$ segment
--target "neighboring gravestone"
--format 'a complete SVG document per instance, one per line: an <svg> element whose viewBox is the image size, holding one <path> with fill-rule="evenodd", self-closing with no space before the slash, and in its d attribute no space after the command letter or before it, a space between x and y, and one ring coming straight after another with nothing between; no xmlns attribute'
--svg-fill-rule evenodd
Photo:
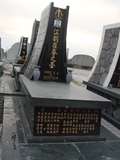
<svg viewBox="0 0 120 160"><path fill-rule="evenodd" d="M37 21L35 18L33 25L31 37L31 40L29 49L26 60L24 64L21 69L21 71L23 74L29 62L31 55L33 51L37 36L39 27L40 21Z"/></svg>
<svg viewBox="0 0 120 160"><path fill-rule="evenodd" d="M84 82L86 81L82 82L87 85L87 89L88 89L102 96L111 100L112 102L112 108L104 111L110 116L112 117L108 119L111 121L113 121L114 124L120 128L120 123L115 121L118 120L120 121L120 116L118 118L120 107L119 108L120 100L120 90L119 92L120 84L120 23L115 23L117 24L113 24L104 26L103 31L102 39L100 47L98 56L94 66L88 78L88 81ZM114 122L113 116L116 119Z"/></svg>
<svg viewBox="0 0 120 160"><path fill-rule="evenodd" d="M30 79L32 79L34 74L35 67L38 66L39 66L40 74L41 75L37 78L44 81L51 81L66 82L67 69L66 54L66 32L67 28L68 14L69 8L67 5L66 9L64 9L53 7L53 3L51 3L42 13L40 23L39 32L38 30L38 35L34 49L30 60L26 70L25 71L25 76L26 76Z"/></svg>
<svg viewBox="0 0 120 160"><path fill-rule="evenodd" d="M15 75L15 67L20 67L18 68L23 67L21 66L25 63L27 54L27 50L28 38L24 37L21 37L19 48L19 50L17 56L14 61L13 65L12 76L13 78Z"/></svg>
<svg viewBox="0 0 120 160"><path fill-rule="evenodd" d="M119 62L120 44L119 36L120 28L120 23L118 23L116 24L108 25L104 26L103 30L103 34L101 43L98 56L94 66L88 78L88 82L94 83L101 86L107 87L112 83L114 87L119 87L118 82L119 84Z"/></svg>
<svg viewBox="0 0 120 160"><path fill-rule="evenodd" d="M19 64L24 64L25 60L26 60L27 52L27 48L28 38L26 37L21 37L19 48L18 54L14 62L14 63Z"/></svg>
<svg viewBox="0 0 120 160"><path fill-rule="evenodd" d="M19 75L19 74L23 74L29 62L31 55L33 51L37 36L39 25L40 22L35 19L34 23L33 24L32 32L30 45L28 53L26 59L25 63L20 67L19 66L15 66L14 69L14 73L15 81L14 82L16 91L20 91Z"/></svg>

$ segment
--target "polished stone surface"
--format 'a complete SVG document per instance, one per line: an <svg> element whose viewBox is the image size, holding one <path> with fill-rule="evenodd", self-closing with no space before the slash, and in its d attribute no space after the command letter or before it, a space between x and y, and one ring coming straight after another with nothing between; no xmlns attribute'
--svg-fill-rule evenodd
<svg viewBox="0 0 120 160"><path fill-rule="evenodd" d="M101 109L110 107L111 103L110 101L100 96L89 91L82 87L79 87L72 83L69 85L64 83L52 82L34 81L32 81L27 78L23 75L20 75L20 82L22 86L23 90L29 94L29 98L31 99L31 103L38 106L39 104L40 99L41 101L41 105L48 106L48 104L53 107L54 106L59 106L63 107L68 106L76 108L83 108L81 107L87 108L91 108ZM52 104L51 102L52 99ZM89 106L88 104L89 102Z"/></svg>
<svg viewBox="0 0 120 160"><path fill-rule="evenodd" d="M112 87L114 88L104 87L90 82L84 81L82 82L89 87L94 89L102 93L102 94L106 94L107 95L115 98L119 100L120 100L120 89L118 88L116 88Z"/></svg>

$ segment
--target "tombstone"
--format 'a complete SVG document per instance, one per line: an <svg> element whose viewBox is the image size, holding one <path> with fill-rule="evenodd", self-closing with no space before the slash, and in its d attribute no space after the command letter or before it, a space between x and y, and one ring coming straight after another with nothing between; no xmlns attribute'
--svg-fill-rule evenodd
<svg viewBox="0 0 120 160"><path fill-rule="evenodd" d="M66 9L63 9L53 6L53 3L49 3L51 4L43 11L41 16L40 25L35 46L27 67L24 74L19 76L21 87L21 91L26 94L26 97L21 97L22 105L20 108L20 110L25 131L26 138L28 143L41 142L53 142L76 141L80 141L80 136L88 136L88 137L92 135L94 140L95 136L99 136L100 134L101 112L103 108L107 108L111 105L110 101L99 96L84 89L80 88L72 83L70 77L72 77L69 70L69 81L68 78L66 60L66 36L68 16L69 7L67 5ZM99 140L103 139L101 137L97 137ZM90 120L90 114L93 117ZM37 72L35 69L36 66Z"/></svg>
<svg viewBox="0 0 120 160"><path fill-rule="evenodd" d="M30 56L31 58L32 51L33 51L37 36L39 27L40 21L39 21L35 19L33 25L31 37L30 47L28 53L26 61L23 66L22 65L21 72L25 73L24 72L29 62Z"/></svg>
<svg viewBox="0 0 120 160"><path fill-rule="evenodd" d="M26 37L21 37L19 49L17 57L16 56L15 63L18 64L24 64L25 60L26 60L27 52L27 48L28 38Z"/></svg>
<svg viewBox="0 0 120 160"><path fill-rule="evenodd" d="M119 105L118 105L120 100L119 96L120 80L120 70L119 66L120 58L120 35L119 37L120 29L120 23L115 23L117 24L106 25L103 27L103 31L102 38L98 55L97 59L91 71L87 81L85 82L86 81L82 82L87 85L87 89L88 89L102 96L111 100L112 102L112 108L108 110L106 110L103 114L107 113L111 117L110 121L111 121L114 111L115 110L119 109ZM118 127L118 123L114 122L112 123L116 123Z"/></svg>
<svg viewBox="0 0 120 160"><path fill-rule="evenodd" d="M14 67L14 73L15 81L14 79L15 89L16 91L20 91L19 75L19 74L23 74L29 62L31 55L33 51L37 36L39 25L40 22L35 19L33 25L31 37L31 40L29 49L26 59L25 63L20 67L16 66L18 67Z"/></svg>
<svg viewBox="0 0 120 160"><path fill-rule="evenodd" d="M63 10L59 8L53 7L53 3L51 3L42 13L38 35L32 55L28 65L25 71L25 76L30 79L33 79L34 70L37 69L34 67L38 66L39 67L40 75L38 78L39 80L48 81L66 82L67 68L66 49L66 34L68 17L68 13L69 7ZM50 16L51 14L51 18Z"/></svg>
<svg viewBox="0 0 120 160"><path fill-rule="evenodd" d="M22 95L13 97L13 103L11 104L10 98L5 98L4 116L4 120L2 142L2 159L41 159L61 159L61 154L64 160L66 157L62 153L67 151L67 158L70 159L68 155L72 150L72 154L75 155L78 153L77 158L78 160L80 158L80 154L77 152L76 147L73 142L94 141L103 141L106 139L100 133L101 119L101 115L102 109L111 107L111 102L106 99L72 83L69 78L69 84L68 82L66 62L66 32L67 24L69 7L68 6L64 9L57 7L53 7L54 3L50 3L48 7L43 11L41 16L40 25L35 44L33 51L30 58L29 63L24 73L19 75L19 79L21 86L21 91ZM35 67L39 69L36 73L37 78L36 79L34 73ZM71 148L68 151L67 146ZM74 147L75 152L73 152L73 145ZM71 142L68 146L67 142ZM54 35L55 32L58 35ZM54 43L52 42L57 39ZM53 28L49 26L54 26ZM53 57L53 52L55 54ZM64 148L62 143L64 143ZM57 152L59 155L58 157Z"/></svg>
<svg viewBox="0 0 120 160"><path fill-rule="evenodd" d="M119 44L119 37L120 25L119 23L117 24L108 25L104 26L103 30L103 34L101 43L98 56L94 66L88 78L88 82L94 83L101 86L107 87L112 83L114 87L119 87L118 82L119 84L119 79L118 68L119 68L117 64L119 60L119 49L120 51ZM115 78L115 73L118 77ZM113 79L117 79L118 80L113 80Z"/></svg>
<svg viewBox="0 0 120 160"><path fill-rule="evenodd" d="M13 69L12 74L13 78L15 73L14 72L14 67L19 66L17 67L22 67L22 66L26 60L27 52L27 48L28 38L26 37L21 37L20 42L18 54L16 58L15 59L14 63L13 64Z"/></svg>

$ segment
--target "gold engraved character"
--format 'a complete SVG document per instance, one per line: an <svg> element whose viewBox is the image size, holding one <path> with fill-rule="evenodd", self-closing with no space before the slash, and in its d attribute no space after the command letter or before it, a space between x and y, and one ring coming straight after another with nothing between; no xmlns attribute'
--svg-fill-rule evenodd
<svg viewBox="0 0 120 160"><path fill-rule="evenodd" d="M120 87L120 80L118 80L118 87Z"/></svg>
<svg viewBox="0 0 120 160"><path fill-rule="evenodd" d="M53 62L56 62L55 57L55 55L51 55L53 56L49 59Z"/></svg>
<svg viewBox="0 0 120 160"><path fill-rule="evenodd" d="M55 13L55 18L59 20L62 19L63 15L63 14L60 8L58 8Z"/></svg>
<svg viewBox="0 0 120 160"><path fill-rule="evenodd" d="M54 35L58 35L59 37L59 30L58 29L54 29Z"/></svg>
<svg viewBox="0 0 120 160"><path fill-rule="evenodd" d="M28 40L25 38L22 40L25 42Z"/></svg>
<svg viewBox="0 0 120 160"><path fill-rule="evenodd" d="M54 68L55 66L54 62L50 62L49 66L50 68Z"/></svg>
<svg viewBox="0 0 120 160"><path fill-rule="evenodd" d="M57 49L57 43L55 41L52 46L52 48Z"/></svg>
<svg viewBox="0 0 120 160"><path fill-rule="evenodd" d="M55 36L57 35L53 36L53 42L54 42L58 43L59 39L59 36Z"/></svg>

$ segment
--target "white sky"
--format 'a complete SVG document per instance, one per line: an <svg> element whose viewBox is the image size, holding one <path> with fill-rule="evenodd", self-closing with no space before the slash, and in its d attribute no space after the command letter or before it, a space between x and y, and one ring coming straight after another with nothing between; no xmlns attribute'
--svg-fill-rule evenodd
<svg viewBox="0 0 120 160"><path fill-rule="evenodd" d="M52 0L54 1L46 0L0 0L0 36L2 39L2 47L5 51L9 49L15 43L20 41L21 36L25 36L29 38L29 43L30 41L33 23L35 19L40 20L41 14L42 11L52 2L54 2L54 7L66 8L67 4L70 7L69 10L68 24L67 31L67 48L69 48L69 58L72 58L74 55L79 54L86 54L91 56L95 58L96 59L98 52L100 44L102 34L103 26L106 25L120 22L120 0Z"/></svg>

